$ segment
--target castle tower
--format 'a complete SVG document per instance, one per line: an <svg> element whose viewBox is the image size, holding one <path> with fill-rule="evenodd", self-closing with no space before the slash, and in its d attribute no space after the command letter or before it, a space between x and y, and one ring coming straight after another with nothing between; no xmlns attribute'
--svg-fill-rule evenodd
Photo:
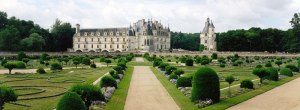
<svg viewBox="0 0 300 110"><path fill-rule="evenodd" d="M211 22L209 18L208 17L206 23L205 21L205 26L201 33L200 34L200 45L203 45L204 47L204 51L217 51L216 48L216 43L215 38L216 40L215 28L212 21Z"/></svg>

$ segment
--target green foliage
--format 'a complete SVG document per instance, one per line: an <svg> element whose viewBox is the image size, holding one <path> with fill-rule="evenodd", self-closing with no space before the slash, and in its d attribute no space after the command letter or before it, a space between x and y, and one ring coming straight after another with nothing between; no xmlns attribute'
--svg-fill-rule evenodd
<svg viewBox="0 0 300 110"><path fill-rule="evenodd" d="M4 64L4 68L10 69L9 70L9 74L11 74L11 70L17 67L18 66L14 63L12 62L8 62Z"/></svg>
<svg viewBox="0 0 300 110"><path fill-rule="evenodd" d="M229 77L228 75L225 79L226 82L228 82L228 84L232 84L235 80L235 79L231 74Z"/></svg>
<svg viewBox="0 0 300 110"><path fill-rule="evenodd" d="M23 58L22 61L27 64L30 60L27 58Z"/></svg>
<svg viewBox="0 0 300 110"><path fill-rule="evenodd" d="M283 75L291 77L293 76L292 70L291 70L288 68L281 68L280 70L280 74Z"/></svg>
<svg viewBox="0 0 300 110"><path fill-rule="evenodd" d="M200 44L199 49L200 52L204 52L203 51L205 48L206 47L202 44Z"/></svg>
<svg viewBox="0 0 300 110"><path fill-rule="evenodd" d="M109 63L111 63L113 62L109 59L105 59L105 61L104 61L107 65L107 67Z"/></svg>
<svg viewBox="0 0 300 110"><path fill-rule="evenodd" d="M86 57L84 57L81 61L82 64L86 65L90 65L91 63L90 59Z"/></svg>
<svg viewBox="0 0 300 110"><path fill-rule="evenodd" d="M212 59L218 59L218 54L217 53L213 53L211 56Z"/></svg>
<svg viewBox="0 0 300 110"><path fill-rule="evenodd" d="M115 71L114 70L110 70L109 73L112 77L115 73Z"/></svg>
<svg viewBox="0 0 300 110"><path fill-rule="evenodd" d="M278 70L275 68L268 68L268 69L270 73L269 77L268 78L269 80L278 81L279 79L278 74Z"/></svg>
<svg viewBox="0 0 300 110"><path fill-rule="evenodd" d="M254 85L252 81L248 79L244 80L242 80L240 86L241 88L254 89Z"/></svg>
<svg viewBox="0 0 300 110"><path fill-rule="evenodd" d="M113 87L117 88L117 83L115 79L111 76L109 75L104 76L101 80L100 85L101 89L103 87Z"/></svg>
<svg viewBox="0 0 300 110"><path fill-rule="evenodd" d="M275 64L278 65L279 68L281 64L282 65L283 62L281 60L277 60L276 62L275 60Z"/></svg>
<svg viewBox="0 0 300 110"><path fill-rule="evenodd" d="M117 65L118 66L122 68L122 70L125 70L127 68L126 63L127 62L121 61L123 62L118 62Z"/></svg>
<svg viewBox="0 0 300 110"><path fill-rule="evenodd" d="M8 61L4 59L2 60L1 61L1 66L5 66L3 65L7 63L7 62Z"/></svg>
<svg viewBox="0 0 300 110"><path fill-rule="evenodd" d="M119 75L118 74L114 74L111 76L115 79L120 79Z"/></svg>
<svg viewBox="0 0 300 110"><path fill-rule="evenodd" d="M265 67L273 67L271 63L272 62L267 62L265 65Z"/></svg>
<svg viewBox="0 0 300 110"><path fill-rule="evenodd" d="M194 102L198 100L202 100L211 99L214 103L219 102L220 98L220 87L219 78L217 74L213 69L207 67L203 67L199 69L198 69L196 73L194 75L192 82L192 91L191 100Z"/></svg>
<svg viewBox="0 0 300 110"><path fill-rule="evenodd" d="M44 38L37 33L31 33L29 37L25 38L20 41L20 44L23 49L23 50L34 51L39 51L43 50L43 46L44 47L46 43Z"/></svg>
<svg viewBox="0 0 300 110"><path fill-rule="evenodd" d="M44 52L41 56L41 60L44 61L50 60L48 58L49 55L45 53Z"/></svg>
<svg viewBox="0 0 300 110"><path fill-rule="evenodd" d="M255 68L252 73L260 78L260 83L262 83L264 77L269 76L270 72L269 73L268 69L264 68Z"/></svg>
<svg viewBox="0 0 300 110"><path fill-rule="evenodd" d="M77 93L85 103L85 106L88 107L90 106L92 101L98 101L96 100L105 101L105 98L101 91L99 87L89 84L76 84L71 87L70 91Z"/></svg>
<svg viewBox="0 0 300 110"><path fill-rule="evenodd" d="M45 74L47 72L41 67L37 67L39 68L35 71L40 74Z"/></svg>
<svg viewBox="0 0 300 110"><path fill-rule="evenodd" d="M165 74L169 75L175 71L176 69L177 71L177 68L173 66L169 66L171 65L167 66L166 65L166 70Z"/></svg>
<svg viewBox="0 0 300 110"><path fill-rule="evenodd" d="M173 73L169 75L169 79L178 79L178 76L175 74Z"/></svg>
<svg viewBox="0 0 300 110"><path fill-rule="evenodd" d="M169 64L167 63L160 63L159 67L161 71L165 71L167 66L169 66Z"/></svg>
<svg viewBox="0 0 300 110"><path fill-rule="evenodd" d="M289 64L284 67L287 68L288 68L294 72L299 72L299 70L295 65Z"/></svg>
<svg viewBox="0 0 300 110"><path fill-rule="evenodd" d="M79 57L75 57L72 59L73 63L76 67L77 69L77 65L81 64L80 63L80 58Z"/></svg>
<svg viewBox="0 0 300 110"><path fill-rule="evenodd" d="M23 52L18 52L17 56L17 60L22 61L23 58L27 58L27 55Z"/></svg>
<svg viewBox="0 0 300 110"><path fill-rule="evenodd" d="M116 66L112 68L116 71L118 71L122 70L124 69L120 66Z"/></svg>
<svg viewBox="0 0 300 110"><path fill-rule="evenodd" d="M26 64L25 63L20 61L15 61L17 62L13 62L16 64L16 68L19 69L25 69L26 68Z"/></svg>
<svg viewBox="0 0 300 110"><path fill-rule="evenodd" d="M92 68L96 68L96 64L94 63L93 63L89 66Z"/></svg>
<svg viewBox="0 0 300 110"><path fill-rule="evenodd" d="M57 110L86 110L86 107L83 101L80 97L79 95L74 92L66 92L61 98L58 103L56 109Z"/></svg>
<svg viewBox="0 0 300 110"><path fill-rule="evenodd" d="M184 72L182 69L177 69L174 71L174 75L175 73L178 77L179 76L181 75L185 73Z"/></svg>
<svg viewBox="0 0 300 110"><path fill-rule="evenodd" d="M181 48L182 49L194 51L198 51L200 46L200 42L199 44L200 38L199 39L200 33L187 33L175 32L171 32L171 46L173 49L177 49ZM188 44L190 45L187 45Z"/></svg>
<svg viewBox="0 0 300 110"><path fill-rule="evenodd" d="M17 95L12 88L8 86L0 85L0 110L3 110L4 108L4 104L7 102L13 102L17 101L17 97L18 97Z"/></svg>
<svg viewBox="0 0 300 110"><path fill-rule="evenodd" d="M263 66L259 64L258 65L257 64L255 68L262 68Z"/></svg>
<svg viewBox="0 0 300 110"><path fill-rule="evenodd" d="M193 66L193 61L194 63L193 59L189 58L188 58L185 63L187 67L188 66Z"/></svg>
<svg viewBox="0 0 300 110"><path fill-rule="evenodd" d="M176 83L176 87L191 87L192 85L192 78L190 77L183 76L185 77L179 77Z"/></svg>
<svg viewBox="0 0 300 110"><path fill-rule="evenodd" d="M210 60L207 56L203 56L201 59L201 65L206 65L210 63Z"/></svg>
<svg viewBox="0 0 300 110"><path fill-rule="evenodd" d="M162 59L155 59L153 63L153 67L157 67L158 66L162 63Z"/></svg>
<svg viewBox="0 0 300 110"><path fill-rule="evenodd" d="M61 71L63 69L61 64L60 64L56 62L55 62L51 64L50 70L55 71L53 72Z"/></svg>
<svg viewBox="0 0 300 110"><path fill-rule="evenodd" d="M223 62L222 64L221 62L220 67L224 68L226 66Z"/></svg>

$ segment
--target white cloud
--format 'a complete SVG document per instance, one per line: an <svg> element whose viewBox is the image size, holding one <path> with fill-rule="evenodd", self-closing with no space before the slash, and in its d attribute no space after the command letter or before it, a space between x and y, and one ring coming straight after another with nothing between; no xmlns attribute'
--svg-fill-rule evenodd
<svg viewBox="0 0 300 110"><path fill-rule="evenodd" d="M299 12L300 6L300 0L124 0L47 0L32 0L28 1L22 0L0 0L0 10L7 12L9 16L15 16L20 19L31 20L45 28L49 28L57 17L63 21L69 22L74 25L79 22L83 28L93 28L120 27L129 26L129 24L141 19L146 19L151 18L162 21L165 26L170 25L171 30L186 32L200 32L204 26L204 22L208 16L213 19L217 31L225 31L233 29L256 27L268 28L268 27L284 29L288 29L291 25L287 22L290 20L294 13Z"/></svg>

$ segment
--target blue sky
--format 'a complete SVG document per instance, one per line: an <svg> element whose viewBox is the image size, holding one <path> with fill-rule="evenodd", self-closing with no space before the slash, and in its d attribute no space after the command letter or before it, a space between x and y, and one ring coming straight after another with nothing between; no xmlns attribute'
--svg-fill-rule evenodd
<svg viewBox="0 0 300 110"><path fill-rule="evenodd" d="M0 10L7 12L9 16L15 16L20 19L31 20L38 24L44 28L50 28L56 18L58 18L65 22L70 22L74 27L76 23L79 23L82 28L94 28L117 27L124 27L140 19L146 19L151 18L162 22L165 26L170 25L171 30L175 31L190 32L199 32L203 29L206 18L210 17L213 21L216 27L216 31L221 32L234 29L247 29L251 27L273 28L277 28L285 30L290 28L289 20L290 20L295 12L300 13L300 0L0 0Z"/></svg>

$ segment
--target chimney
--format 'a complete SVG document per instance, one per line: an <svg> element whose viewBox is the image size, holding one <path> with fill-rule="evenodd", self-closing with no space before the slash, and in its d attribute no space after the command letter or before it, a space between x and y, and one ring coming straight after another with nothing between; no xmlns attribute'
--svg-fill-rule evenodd
<svg viewBox="0 0 300 110"><path fill-rule="evenodd" d="M80 25L78 24L76 24L76 33L80 33Z"/></svg>

